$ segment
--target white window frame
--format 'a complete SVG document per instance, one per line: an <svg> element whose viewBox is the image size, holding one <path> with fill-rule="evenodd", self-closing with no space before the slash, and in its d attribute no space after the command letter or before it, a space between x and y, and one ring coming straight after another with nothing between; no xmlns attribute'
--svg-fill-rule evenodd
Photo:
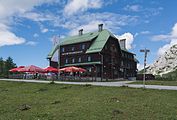
<svg viewBox="0 0 177 120"><path fill-rule="evenodd" d="M91 59L91 56L88 56L87 58L87 62L88 60L90 63Z"/></svg>
<svg viewBox="0 0 177 120"><path fill-rule="evenodd" d="M72 63L75 63L75 58L72 58Z"/></svg>

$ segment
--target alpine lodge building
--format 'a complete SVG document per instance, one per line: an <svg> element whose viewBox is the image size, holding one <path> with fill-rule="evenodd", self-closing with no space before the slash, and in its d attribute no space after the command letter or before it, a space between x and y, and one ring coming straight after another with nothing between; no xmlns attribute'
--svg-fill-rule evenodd
<svg viewBox="0 0 177 120"><path fill-rule="evenodd" d="M74 66L83 68L87 70L87 75L91 77L99 78L104 79L111 79L132 78L136 77L137 73L137 62L138 62L135 58L135 54L130 52L126 49L126 41L125 39L119 40L109 31L105 29L103 29L103 24L99 24L98 27L98 31L83 34L83 29L79 30L79 31L78 35L64 38L61 43L54 46L48 56L50 66L57 68L62 68L70 66ZM58 58L59 62L52 61L52 58L55 52L59 52Z"/></svg>

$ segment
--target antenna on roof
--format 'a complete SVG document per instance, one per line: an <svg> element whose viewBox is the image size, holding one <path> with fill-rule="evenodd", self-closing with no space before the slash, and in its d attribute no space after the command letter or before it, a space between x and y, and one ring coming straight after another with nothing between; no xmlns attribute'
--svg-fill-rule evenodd
<svg viewBox="0 0 177 120"><path fill-rule="evenodd" d="M56 35L55 34L52 38L52 40L53 46L57 45L59 42L60 36Z"/></svg>

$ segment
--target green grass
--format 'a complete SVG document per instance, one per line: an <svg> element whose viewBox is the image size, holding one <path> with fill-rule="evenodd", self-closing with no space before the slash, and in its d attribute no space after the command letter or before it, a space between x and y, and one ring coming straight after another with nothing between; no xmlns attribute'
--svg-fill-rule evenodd
<svg viewBox="0 0 177 120"><path fill-rule="evenodd" d="M145 84L148 85L160 85L173 86L177 86L177 81L163 81L155 80L151 80L149 81L145 81ZM143 84L143 81L135 81L137 82L128 83L131 84Z"/></svg>
<svg viewBox="0 0 177 120"><path fill-rule="evenodd" d="M98 87L89 85L85 85L81 86L77 85L41 84L37 83L9 82L0 81L0 120L38 120L101 120L118 120L116 119L125 120L177 120L177 91L156 90L136 89L124 87ZM31 106L31 109L22 111L18 108L24 104Z"/></svg>

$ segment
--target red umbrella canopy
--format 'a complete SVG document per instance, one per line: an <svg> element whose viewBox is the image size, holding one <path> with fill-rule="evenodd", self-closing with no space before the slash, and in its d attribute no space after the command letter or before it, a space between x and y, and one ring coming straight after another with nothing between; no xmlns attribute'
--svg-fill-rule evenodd
<svg viewBox="0 0 177 120"><path fill-rule="evenodd" d="M79 67L79 72L86 72L86 69L80 68Z"/></svg>
<svg viewBox="0 0 177 120"><path fill-rule="evenodd" d="M73 67L67 67L60 69L60 71L69 72L85 72L86 70L82 68L71 66Z"/></svg>
<svg viewBox="0 0 177 120"><path fill-rule="evenodd" d="M73 66L71 67L67 67L65 68L65 72L78 72L79 68Z"/></svg>
<svg viewBox="0 0 177 120"><path fill-rule="evenodd" d="M46 72L50 72L57 73L58 71L59 70L53 67L50 66L44 69Z"/></svg>
<svg viewBox="0 0 177 120"><path fill-rule="evenodd" d="M17 72L21 69L25 67L26 66L19 66L19 67L8 70L11 72Z"/></svg>
<svg viewBox="0 0 177 120"><path fill-rule="evenodd" d="M45 72L45 70L39 67L32 65L28 66L27 66L23 68L22 68L19 70L17 71L22 72L32 72L36 73L39 72L40 73Z"/></svg>

